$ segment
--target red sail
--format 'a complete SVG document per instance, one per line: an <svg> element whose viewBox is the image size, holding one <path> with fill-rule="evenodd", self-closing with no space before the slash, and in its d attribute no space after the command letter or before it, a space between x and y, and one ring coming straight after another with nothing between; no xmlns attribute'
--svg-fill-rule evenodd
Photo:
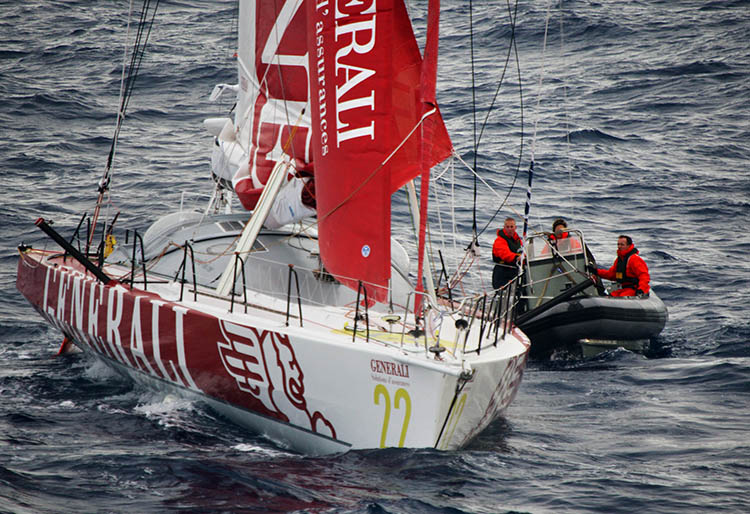
<svg viewBox="0 0 750 514"><path fill-rule="evenodd" d="M306 22L306 9L300 0L260 0L241 3L239 26L239 49L238 53L240 86L235 123L240 132L238 139L248 146L248 155L233 178L233 186L245 209L253 209L274 167L288 155L294 167L289 173L310 174L312 170L310 144L309 115L304 112L308 104Z"/></svg>
<svg viewBox="0 0 750 514"><path fill-rule="evenodd" d="M313 141L320 251L326 269L344 283L356 289L359 279L365 283L370 300L386 301L390 269L390 197L393 192L420 173L420 120L422 113L420 90L421 56L402 0L309 0L308 5L308 50L310 58L310 71ZM451 144L441 119L435 126L431 156L424 160L433 165L449 156Z"/></svg>

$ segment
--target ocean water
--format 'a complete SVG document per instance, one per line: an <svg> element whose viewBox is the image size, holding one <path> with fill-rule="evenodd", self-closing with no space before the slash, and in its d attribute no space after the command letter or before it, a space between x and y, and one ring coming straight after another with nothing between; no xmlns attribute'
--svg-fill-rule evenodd
<svg viewBox="0 0 750 514"><path fill-rule="evenodd" d="M669 323L644 356L619 350L588 360L557 359L530 363L518 396L506 414L463 451L373 450L317 459L293 453L215 417L202 406L140 389L83 354L55 357L62 336L43 322L15 289L16 245L48 243L32 222L39 216L55 220L59 230L71 232L83 212L92 209L114 126L128 2L4 1L0 1L0 171L2 178L0 273L0 512L523 512L745 512L750 510L750 168L750 2L681 0L519 2L516 47L480 143L477 164L481 174L508 202L480 238L486 254L502 217L522 211L531 150L535 160L532 229L546 229L560 215L584 232L600 264L614 260L616 234L630 233L651 269L652 284L670 309ZM205 117L223 115L230 106L207 101L214 83L234 81L233 53L236 10L233 1L162 1L118 149L111 197L123 225L143 227L178 204L181 190L207 191L210 139L200 124ZM457 152L470 162L473 136L468 1L444 0L438 99ZM477 120L483 121L505 66L510 32L506 2L476 0L473 15ZM486 190L477 197L479 229L485 226L501 202ZM419 34L424 34L425 1L408 2ZM462 185L463 205L472 204L471 179ZM403 204L394 204L397 221L406 216ZM548 11L547 49L542 51ZM460 211L470 221L471 208Z"/></svg>

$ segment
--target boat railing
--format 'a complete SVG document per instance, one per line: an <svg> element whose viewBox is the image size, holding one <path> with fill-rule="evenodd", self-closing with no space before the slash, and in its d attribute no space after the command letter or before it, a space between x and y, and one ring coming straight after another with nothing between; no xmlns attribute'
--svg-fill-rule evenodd
<svg viewBox="0 0 750 514"><path fill-rule="evenodd" d="M486 319L487 331L486 335L480 330L480 341L484 334L487 340L492 340L492 345L496 346L499 340L503 340L512 327L516 311L522 301L519 295L521 282L523 278L521 274L505 285L494 292L490 305ZM481 343L478 347L478 354L481 350ZM481 328L485 328L483 324Z"/></svg>
<svg viewBox="0 0 750 514"><path fill-rule="evenodd" d="M182 212L187 210L190 211L202 211L201 205L205 202L207 198L211 199L213 197L205 192L193 191L182 191L180 196L179 211ZM186 206L188 202L186 200L191 197L191 206Z"/></svg>
<svg viewBox="0 0 750 514"><path fill-rule="evenodd" d="M34 224L39 228L59 245L64 251L64 255L68 254L81 264L82 264L87 271L92 273L98 280L106 285L112 279L102 271L101 266L94 263L85 255L80 252L54 229L42 218L38 218Z"/></svg>
<svg viewBox="0 0 750 514"><path fill-rule="evenodd" d="M194 252L191 244L185 240L183 248L184 248L183 259L175 275L174 280L177 281L177 277L181 274L180 282L181 284L179 301L183 300L184 285L186 284L185 274L187 266L188 251L190 255L192 270L194 301L197 301L197 294L198 294L196 278L195 261Z"/></svg>
<svg viewBox="0 0 750 514"><path fill-rule="evenodd" d="M146 262L144 252L144 247L143 240L136 228L133 232L133 245L131 261L131 266L130 281L131 289L134 285L136 272L135 274L136 263L137 261L136 254L137 248L140 246L141 261L143 277L143 286L144 290L147 290L148 281L147 276ZM126 231L126 244L128 244L128 237L129 231Z"/></svg>
<svg viewBox="0 0 750 514"><path fill-rule="evenodd" d="M292 275L294 276L296 289L297 293L297 300L299 312L299 317L300 327L303 327L303 323L302 308L300 294L299 280L297 272L294 268L294 264L288 264L289 270L287 292L286 326L289 326L291 296Z"/></svg>
<svg viewBox="0 0 750 514"><path fill-rule="evenodd" d="M409 305L413 292L408 292L404 307L404 313L402 325L400 344L401 348L403 348L405 339L406 332L407 322L409 311ZM416 318L415 320L415 329L416 327Z"/></svg>
<svg viewBox="0 0 750 514"><path fill-rule="evenodd" d="M357 324L360 319L364 319L366 330L366 339L368 342L370 337L369 326L369 304L366 286L364 285L363 281L359 280L358 285L356 304L354 320L354 325L352 337L352 341L354 342L357 331ZM364 295L364 315L361 317L359 312L361 295Z"/></svg>
<svg viewBox="0 0 750 514"><path fill-rule="evenodd" d="M440 291L441 284L443 279L445 279L445 287L448 297L450 303L453 304L452 292L452 288L450 282L450 278L447 273L446 265L443 256L442 251L438 248L438 254L440 261L441 265L441 269L438 275L438 281L437 279L436 289Z"/></svg>
<svg viewBox="0 0 750 514"><path fill-rule="evenodd" d="M413 312L417 295L421 295L423 305L435 312L440 312L439 317L463 320L458 322L459 327L465 323L466 329L458 339L452 354L457 357L460 353L481 352L485 347L498 345L511 329L515 310L520 300L516 297L520 276L502 288L462 298L452 296L444 299L438 299L437 305L429 293L412 291L406 293L406 298L398 302L390 302L388 311L378 318L388 321L393 317L401 333L397 343L403 348L407 340L422 340L425 351L436 353L443 351L435 339L435 334L439 332L441 327L433 325L428 328L428 316ZM372 327L369 294L370 289L379 286L362 281L353 281L358 284L357 293L352 302L341 307L350 305L353 324L346 331L351 331L353 341L359 337L370 341ZM286 306L287 326L291 315L291 303L296 297L301 327L303 318L301 304L303 298L313 304L319 304L311 295L306 298L301 284L300 271L309 279L317 270L294 265L285 264L287 285L286 292ZM236 261L236 265L235 276L239 280L238 274L244 274L244 261ZM260 293L273 294L273 290L265 291L261 288L252 289ZM281 271L281 265L268 261L269 268L278 267ZM394 315L400 308L403 315ZM270 277L273 272L264 274ZM278 283L278 278L271 281Z"/></svg>
<svg viewBox="0 0 750 514"><path fill-rule="evenodd" d="M362 281L352 281L358 284L357 292L352 291L349 301L339 288L330 288L337 281L319 279L320 270L267 260L257 255L234 253L232 290L229 296L229 311L234 312L235 303L243 304L245 314L249 307L272 311L284 316L288 327L291 319L297 317L291 313L291 302L297 300L300 326L303 326L302 301L309 302L313 305L337 305L350 310L346 316L354 322L344 330L351 331L354 341L359 337L369 341L372 337L371 330L382 320L390 325L390 332L401 333L400 338L391 341L404 347L407 340L424 347L425 352L442 353L439 334L443 321L454 320L458 329L454 346L450 353L456 358L462 353L480 352L486 347L499 344L509 331L518 301L516 294L519 278L500 289L463 297L456 296L455 291L437 298L425 292L403 291L394 298L393 285L389 286L389 299L387 312L378 311L377 319L371 317L370 292L380 286ZM193 299L197 301L198 295L221 298L209 289L197 287L196 256L192 244L186 240L183 246L182 261L173 277L174 282L180 282L179 302L183 300L185 284L192 281ZM254 304L247 299L250 292L275 296L286 301L286 312ZM138 233L134 238L131 263L131 284L140 259L146 274L142 237ZM422 305L437 314L440 322L427 326L429 320L423 311L414 313L417 294L422 296ZM264 272L251 275L253 284L247 284L247 265L250 259L265 261ZM286 291L277 287L286 280ZM141 259L136 258L139 245ZM323 293L311 289L320 287ZM186 277L189 270L193 277ZM322 303L330 298L332 302Z"/></svg>
<svg viewBox="0 0 750 514"><path fill-rule="evenodd" d="M530 236L526 242L526 255L529 262L547 259L555 257L562 259L568 256L585 253L586 246L583 234L580 230L574 229L570 229L566 238L557 240L550 238L553 234L545 232L535 233Z"/></svg>
<svg viewBox="0 0 750 514"><path fill-rule="evenodd" d="M461 298L452 298L449 303L441 303L437 306L426 296L429 308L440 313L440 323L430 323L431 316L425 315L426 333L438 334L443 331L442 323L447 319L454 319L454 332L453 349L450 353L456 358L463 354L475 353L480 354L483 349L492 346L496 346L504 339L513 326L516 309L521 305L522 300L519 295L522 276L520 275L499 289Z"/></svg>
<svg viewBox="0 0 750 514"><path fill-rule="evenodd" d="M244 312L247 313L248 300L247 299L247 291L245 269L245 262L242 258L239 253L235 253L235 257L233 271L233 276L232 289L230 295L231 299L230 304L230 312L233 312L236 294L235 292L237 280L238 263L240 264L240 268L242 279L242 287L244 303Z"/></svg>
<svg viewBox="0 0 750 514"><path fill-rule="evenodd" d="M91 244L95 234L92 234L92 228L91 219L87 212L84 212L81 217L73 233L68 241L71 246L76 245L78 252L89 257L95 256L99 258L99 266L101 267L103 263L103 256L105 247L109 237L112 233L113 227L119 217L119 213L116 214L109 225L105 224L102 225L100 242L95 253L90 253L91 249ZM84 220L87 223L85 237L84 236L85 252L81 246L81 239L82 237L81 230ZM65 247L63 257L65 257L71 253Z"/></svg>
<svg viewBox="0 0 750 514"><path fill-rule="evenodd" d="M76 240L78 248L77 248L79 252L82 252L80 241L80 230L84 220L87 220L87 227L86 241L88 242L89 238L88 236L90 232L90 221L88 218L88 213L84 212L84 213L80 219L78 224L74 232L69 241L71 246ZM88 253L88 249L87 249L85 253Z"/></svg>

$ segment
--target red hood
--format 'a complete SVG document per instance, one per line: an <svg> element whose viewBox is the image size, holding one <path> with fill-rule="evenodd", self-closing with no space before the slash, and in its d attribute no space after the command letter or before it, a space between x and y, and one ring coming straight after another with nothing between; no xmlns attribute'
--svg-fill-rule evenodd
<svg viewBox="0 0 750 514"><path fill-rule="evenodd" d="M631 251L635 249L634 244L631 244L626 248L622 250L617 249L617 254L619 257L623 257ZM636 248L635 252L638 253L638 251Z"/></svg>

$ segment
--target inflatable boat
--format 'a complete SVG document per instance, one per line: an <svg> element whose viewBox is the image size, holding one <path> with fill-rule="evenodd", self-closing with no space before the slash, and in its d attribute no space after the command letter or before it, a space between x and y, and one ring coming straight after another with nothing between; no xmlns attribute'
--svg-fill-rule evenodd
<svg viewBox="0 0 750 514"><path fill-rule="evenodd" d="M591 277L586 271L588 266L595 266L593 255L588 251L581 231L570 230L567 238L551 242L546 234L536 234L528 238L526 245L526 277L522 300L526 311L516 317L516 323L529 337L532 342L530 356L536 359L547 359L557 351L564 351L576 356L587 357L606 350L622 347L632 351L642 351L648 342L662 331L668 318L666 306L652 290L647 297L618 297L610 296L599 279Z"/></svg>

